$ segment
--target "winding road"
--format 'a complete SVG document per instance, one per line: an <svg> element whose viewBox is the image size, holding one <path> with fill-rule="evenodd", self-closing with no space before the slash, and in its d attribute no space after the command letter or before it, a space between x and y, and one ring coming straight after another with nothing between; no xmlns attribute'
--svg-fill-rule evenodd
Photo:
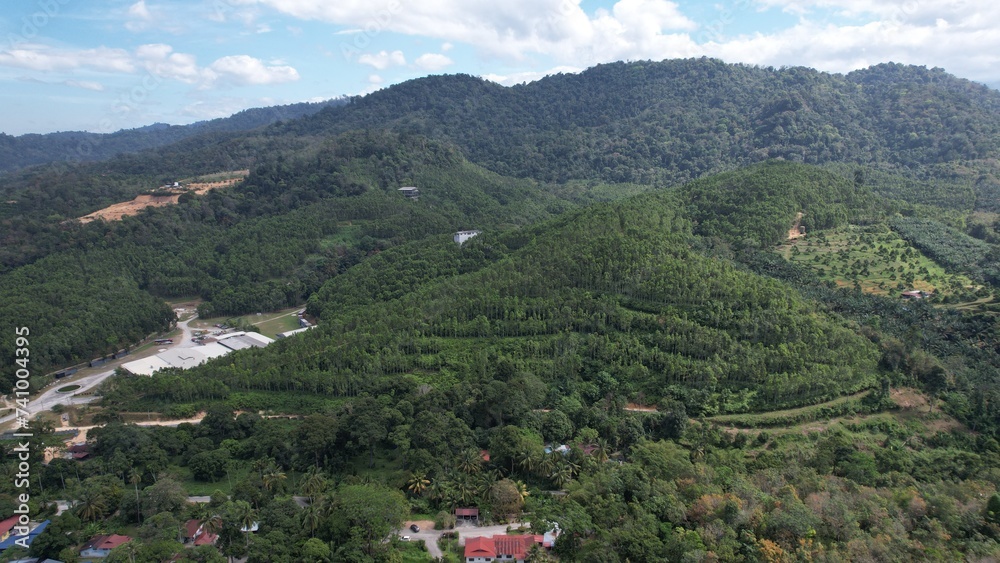
<svg viewBox="0 0 1000 563"><path fill-rule="evenodd" d="M128 356L105 365L108 369L97 373L85 375L75 379L54 381L42 393L31 398L28 409L32 416L38 413L50 410L57 404L69 406L89 403L98 399L96 395L80 396L98 387L106 379L114 374L116 368L122 364L145 356ZM196 319L197 314L185 320L178 322L176 327L182 330L182 334L178 342L146 351L145 355L152 355L164 349L175 348L189 348L198 345L192 341L193 331L189 326L190 322ZM5 428L16 419L16 413L0 417L0 427ZM80 388L70 392L61 392L57 390L68 385L80 385ZM13 406L12 401L5 397L3 405L9 407Z"/></svg>

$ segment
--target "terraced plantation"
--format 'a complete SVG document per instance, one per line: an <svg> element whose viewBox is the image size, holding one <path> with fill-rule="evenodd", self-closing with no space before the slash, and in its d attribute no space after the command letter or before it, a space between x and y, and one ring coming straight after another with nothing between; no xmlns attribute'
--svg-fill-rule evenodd
<svg viewBox="0 0 1000 563"><path fill-rule="evenodd" d="M780 246L777 251L788 260L817 271L823 280L833 282L842 287L857 287L868 293L895 296L907 291L918 290L934 294L939 298L961 302L976 301L976 292L982 292L981 286L965 275L950 273L908 243L896 233L885 226L863 227L851 225L819 232L791 240Z"/></svg>

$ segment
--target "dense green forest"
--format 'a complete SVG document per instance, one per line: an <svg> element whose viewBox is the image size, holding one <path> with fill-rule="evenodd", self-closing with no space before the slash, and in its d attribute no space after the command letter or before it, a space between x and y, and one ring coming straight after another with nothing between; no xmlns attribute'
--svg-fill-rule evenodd
<svg viewBox="0 0 1000 563"><path fill-rule="evenodd" d="M160 123L134 129L105 134L81 132L61 132L46 134L28 134L17 137L0 133L0 173L39 164L50 163L99 161L125 153L131 153L172 144L190 137L215 133L239 133L253 130L283 120L295 119L313 114L324 108L344 103L344 99L335 99L324 102L291 104L289 105L247 109L229 117L197 122L187 126L179 126Z"/></svg>
<svg viewBox="0 0 1000 563"><path fill-rule="evenodd" d="M197 299L202 317L240 315L304 305L318 328L260 349L243 350L190 370L107 379L94 406L58 408L38 423L39 439L57 444L49 421L94 424L89 461L33 459L32 513L49 514L48 499L75 501L35 542L30 555L73 561L81 544L97 533L126 533L138 540L108 561L224 561L429 561L418 543L397 540L403 521L432 519L447 529L456 506L478 506L485 522L519 521L531 532L562 531L551 553L563 561L986 561L1000 554L1000 334L996 329L1000 250L998 155L1000 94L937 70L888 64L840 76L799 68L770 69L703 59L610 64L509 88L468 76L431 77L407 82L304 117L239 134L236 129L263 117L256 111L164 146L91 162L34 166L0 174L0 316L5 327L30 326L34 387L49 383L41 374L127 346L175 321L166 299ZM243 182L117 221L82 224L73 219L176 180L247 168ZM917 256L950 284L948 296L904 301L898 296L919 274L904 262ZM216 548L185 549L177 540L188 518L219 533ZM881 255L893 264L891 291L874 292L857 280ZM181 419L204 413L200 424L145 428L127 423L151 412ZM788 261L776 251L792 230L816 256ZM0 512L12 511L15 491L10 479L0 485ZM0 365L0 389L12 388L15 362ZM441 539L447 561L462 560L455 540ZM458 246L451 235L468 228L482 233ZM3 329L0 344L11 359L14 330ZM213 493L210 502L191 505L184 497ZM866 250L865 261L830 243ZM403 186L419 187L419 199L402 195Z"/></svg>
<svg viewBox="0 0 1000 563"><path fill-rule="evenodd" d="M467 162L449 147L422 139L399 140L395 135L344 134L304 156L261 166L237 189L188 198L178 206L154 209L116 223L97 222L63 231L49 244L40 238L29 241L50 254L36 262L13 269L0 278L1 316L15 327L39 321L33 361L41 372L125 347L157 329L166 328L169 318L154 298L201 297L203 316L234 315L271 310L302 303L328 278L343 272L369 255L413 239L469 228L503 230L544 219L573 205L546 193L533 182L500 177ZM419 200L409 201L396 188L412 183L426 187ZM0 371L8 387L13 382L14 364L5 365ZM5 347L14 341L12 330L0 336ZM120 286L121 300L106 293ZM102 322L94 321L111 308ZM54 291L62 292L59 299L51 298Z"/></svg>

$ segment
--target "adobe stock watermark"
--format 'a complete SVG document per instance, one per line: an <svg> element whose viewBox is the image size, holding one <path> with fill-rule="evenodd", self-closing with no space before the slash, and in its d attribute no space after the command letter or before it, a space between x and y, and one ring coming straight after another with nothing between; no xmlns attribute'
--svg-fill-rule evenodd
<svg viewBox="0 0 1000 563"><path fill-rule="evenodd" d="M13 435L18 445L11 450L17 461L13 484L17 491L14 512L18 519L13 529L13 536L20 536L15 539L15 545L27 548L30 529L30 493L29 486L31 474L31 454L33 433L30 427L30 368L29 327L22 326L15 328L14 362L16 366L16 376L13 393L15 397L15 429Z"/></svg>
<svg viewBox="0 0 1000 563"><path fill-rule="evenodd" d="M134 111L149 98L152 93L162 84L164 78L147 70L146 74L140 79L139 83L125 90L113 101L107 116L99 120L95 128L90 130L100 134L109 134L123 128L126 117ZM72 154L66 156L67 163L76 164L85 160L93 154L94 150L103 143L103 137L92 136L82 139L73 150Z"/></svg>
<svg viewBox="0 0 1000 563"><path fill-rule="evenodd" d="M9 33L4 44L4 50L13 51L23 44L38 38L40 31L49 24L52 19L59 15L61 9L71 0L38 0L35 4L37 8L34 12L21 18L18 28L19 34Z"/></svg>
<svg viewBox="0 0 1000 563"><path fill-rule="evenodd" d="M342 41L340 45L341 54L346 60L350 60L362 54L376 36L385 31L395 16L399 14L402 9L402 4L400 0L390 0L385 7L374 12L371 17L357 32L352 34L352 41Z"/></svg>

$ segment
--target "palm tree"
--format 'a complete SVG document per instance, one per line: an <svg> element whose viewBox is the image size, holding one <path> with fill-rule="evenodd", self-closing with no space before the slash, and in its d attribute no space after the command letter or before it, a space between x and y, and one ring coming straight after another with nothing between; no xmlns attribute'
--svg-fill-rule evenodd
<svg viewBox="0 0 1000 563"><path fill-rule="evenodd" d="M561 455L556 453L551 453L547 454L544 454L538 465L537 470L541 475L546 477L551 475L555 469L556 465L556 456Z"/></svg>
<svg viewBox="0 0 1000 563"><path fill-rule="evenodd" d="M249 503L245 501L234 501L234 513L233 515L241 527L241 531L245 531L246 537L246 545L248 548L253 526L257 520L257 513Z"/></svg>
<svg viewBox="0 0 1000 563"><path fill-rule="evenodd" d="M522 481L515 481L518 491L521 497L522 501L525 501L530 494L525 483Z"/></svg>
<svg viewBox="0 0 1000 563"><path fill-rule="evenodd" d="M319 524L323 518L323 508L316 504L311 504L302 510L302 514L303 524L310 530L310 538L315 537L315 531Z"/></svg>
<svg viewBox="0 0 1000 563"><path fill-rule="evenodd" d="M516 455L516 459L517 465L527 473L531 473L536 466L538 461L535 456L534 453L529 450L523 450Z"/></svg>
<svg viewBox="0 0 1000 563"><path fill-rule="evenodd" d="M425 473L422 472L418 474L417 473L411 474L411 478L407 482L407 489L416 496L421 496L429 486L430 482L427 478Z"/></svg>
<svg viewBox="0 0 1000 563"><path fill-rule="evenodd" d="M610 448L607 440L603 438L599 438L596 443L596 447L593 451L594 459L601 463L605 462L609 459Z"/></svg>
<svg viewBox="0 0 1000 563"><path fill-rule="evenodd" d="M81 493L77 509L78 515L83 521L93 521L102 517L107 512L107 503L104 497L95 489L84 489Z"/></svg>
<svg viewBox="0 0 1000 563"><path fill-rule="evenodd" d="M141 513L141 503L138 489L138 485L142 479L142 473L132 466L129 471L129 482L134 485L136 497L137 522L142 522Z"/></svg>
<svg viewBox="0 0 1000 563"><path fill-rule="evenodd" d="M472 474L480 472L482 468L482 458L480 453L474 449L470 448L465 450L460 454L458 467L462 471L469 474Z"/></svg>
<svg viewBox="0 0 1000 563"><path fill-rule="evenodd" d="M217 508L213 507L208 503L199 503L196 507L193 516L199 523L205 534L216 534L221 531L223 523L222 519L218 512Z"/></svg>
<svg viewBox="0 0 1000 563"><path fill-rule="evenodd" d="M272 463L267 466L262 475L262 479L265 489L271 492L281 492L284 486L284 482L287 478L287 476L279 467Z"/></svg>
<svg viewBox="0 0 1000 563"><path fill-rule="evenodd" d="M321 473L317 467L313 466L308 469L301 484L302 492L308 497L311 505L315 501L315 497L326 489L327 483L325 476Z"/></svg>
<svg viewBox="0 0 1000 563"><path fill-rule="evenodd" d="M574 474L569 462L565 462L557 463L557 464L550 476L556 486L562 488L571 481L572 481Z"/></svg>

